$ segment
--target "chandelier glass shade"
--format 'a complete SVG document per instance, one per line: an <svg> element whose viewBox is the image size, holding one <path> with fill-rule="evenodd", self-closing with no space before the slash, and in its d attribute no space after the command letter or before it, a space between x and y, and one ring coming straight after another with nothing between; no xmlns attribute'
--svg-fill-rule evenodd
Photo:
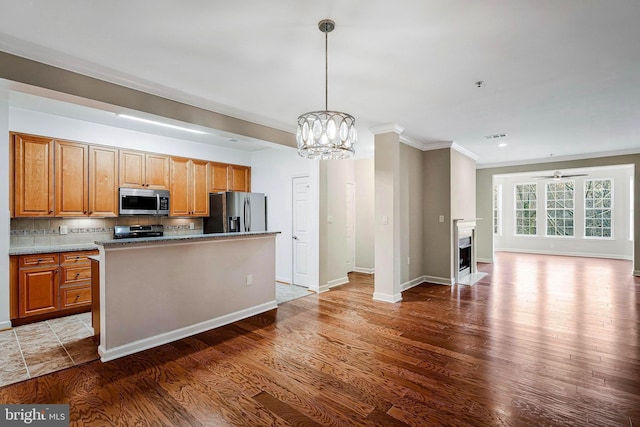
<svg viewBox="0 0 640 427"><path fill-rule="evenodd" d="M357 140L357 132L355 126L355 118L351 115L346 113L328 110L328 73L327 34L335 28L335 23L330 20L323 20L318 23L320 31L325 32L325 110L305 113L298 117L296 135L298 154L303 157L313 159L345 159L353 157Z"/></svg>

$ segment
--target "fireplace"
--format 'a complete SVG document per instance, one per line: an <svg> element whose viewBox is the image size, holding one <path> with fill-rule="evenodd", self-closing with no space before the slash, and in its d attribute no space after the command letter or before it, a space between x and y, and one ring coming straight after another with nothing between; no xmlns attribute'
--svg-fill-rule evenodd
<svg viewBox="0 0 640 427"><path fill-rule="evenodd" d="M466 283L469 277L476 273L475 246L475 238L476 220L466 220L458 219L454 221L454 257L455 261L454 266L454 279L455 283Z"/></svg>

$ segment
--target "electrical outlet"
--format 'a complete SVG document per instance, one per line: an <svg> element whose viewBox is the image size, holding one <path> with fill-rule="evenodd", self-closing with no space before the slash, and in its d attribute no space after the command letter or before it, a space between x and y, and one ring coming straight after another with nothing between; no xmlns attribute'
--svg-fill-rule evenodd
<svg viewBox="0 0 640 427"><path fill-rule="evenodd" d="M389 223L389 217L386 215L385 215L382 217L383 225L388 225Z"/></svg>
<svg viewBox="0 0 640 427"><path fill-rule="evenodd" d="M330 215L327 218L327 222L331 224L332 222L333 224L334 218L334 217Z"/></svg>
<svg viewBox="0 0 640 427"><path fill-rule="evenodd" d="M247 275L246 278L246 286L250 286L253 285L253 275Z"/></svg>
<svg viewBox="0 0 640 427"><path fill-rule="evenodd" d="M60 225L62 226L59 226L59 234L62 235L67 235L68 233L68 226L64 225Z"/></svg>
<svg viewBox="0 0 640 427"><path fill-rule="evenodd" d="M190 230L194 230L195 228L195 224L193 223L189 223L189 228Z"/></svg>
<svg viewBox="0 0 640 427"><path fill-rule="evenodd" d="M439 217L439 221L440 223L444 223L445 219L444 215L440 215Z"/></svg>

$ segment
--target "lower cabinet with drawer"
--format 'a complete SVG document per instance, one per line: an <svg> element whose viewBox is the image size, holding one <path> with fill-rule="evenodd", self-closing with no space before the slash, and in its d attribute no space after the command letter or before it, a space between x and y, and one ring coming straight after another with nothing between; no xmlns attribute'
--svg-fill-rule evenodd
<svg viewBox="0 0 640 427"><path fill-rule="evenodd" d="M91 268L88 256L97 254L97 251L82 251L80 252L48 253L43 254L12 256L10 260L11 317L13 325L19 325L91 310Z"/></svg>

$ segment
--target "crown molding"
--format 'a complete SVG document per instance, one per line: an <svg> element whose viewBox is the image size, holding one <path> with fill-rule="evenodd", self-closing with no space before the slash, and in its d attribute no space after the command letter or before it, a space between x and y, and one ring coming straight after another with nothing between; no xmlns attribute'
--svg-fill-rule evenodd
<svg viewBox="0 0 640 427"><path fill-rule="evenodd" d="M375 135L383 134L388 133L395 133L400 135L404 132L405 128L401 126L394 123L389 123L391 124L386 124L369 128L370 131Z"/></svg>
<svg viewBox="0 0 640 427"><path fill-rule="evenodd" d="M640 148L634 148L632 149L620 150L591 153L553 157L524 160L495 163L477 164L476 169L486 169L503 167L516 166L535 164L541 164L561 162L577 160L583 160L595 158L611 157L629 155L640 154Z"/></svg>
<svg viewBox="0 0 640 427"><path fill-rule="evenodd" d="M452 143L451 148L468 157L472 159L477 162L479 158L479 156L474 153L455 143Z"/></svg>

